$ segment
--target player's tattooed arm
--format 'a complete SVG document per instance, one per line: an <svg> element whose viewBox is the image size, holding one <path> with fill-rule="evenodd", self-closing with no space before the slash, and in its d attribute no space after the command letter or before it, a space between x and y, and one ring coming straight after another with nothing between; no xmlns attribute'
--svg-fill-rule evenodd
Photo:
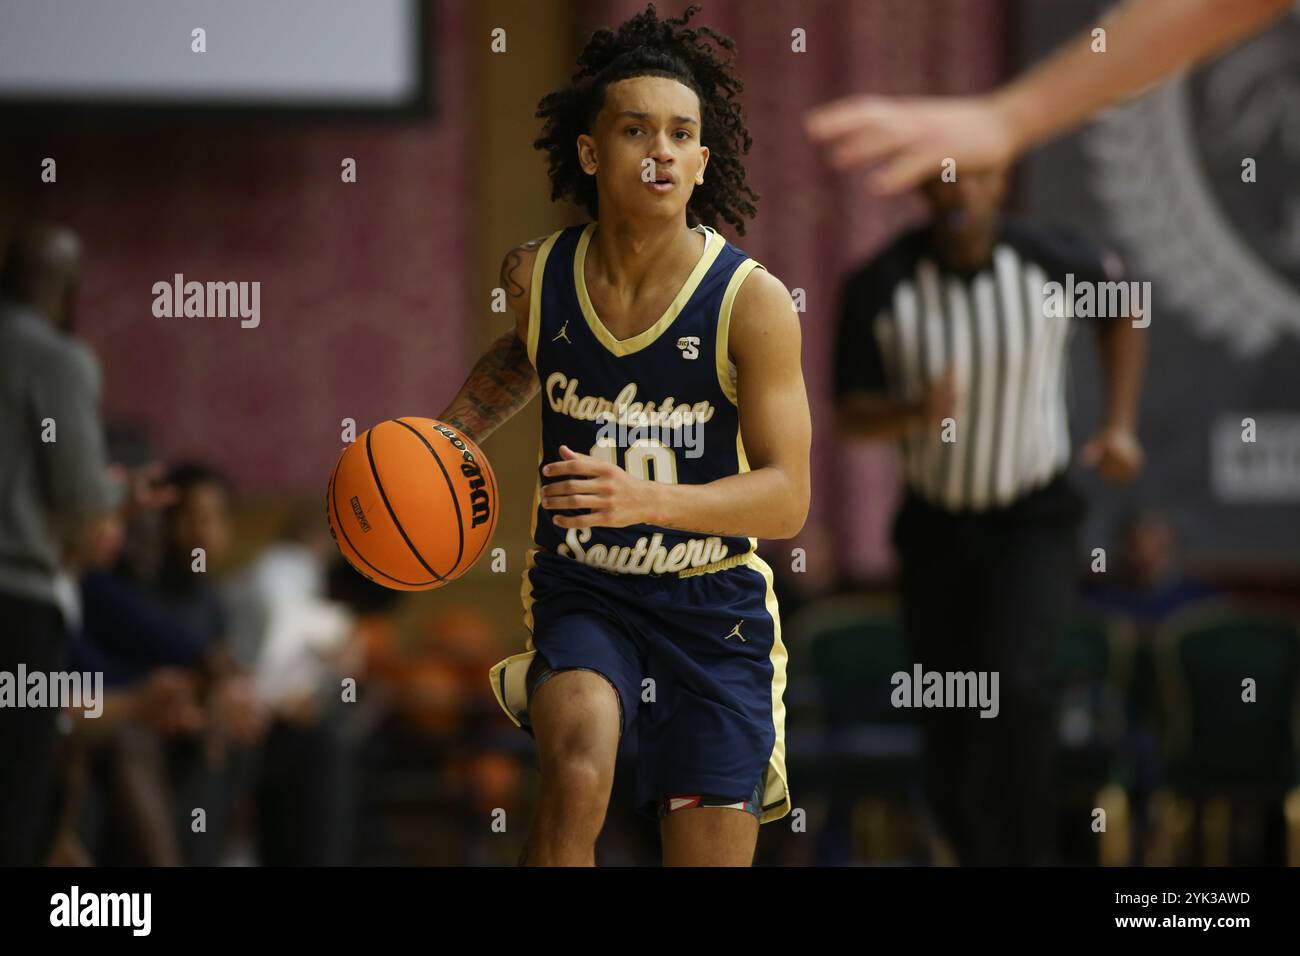
<svg viewBox="0 0 1300 956"><path fill-rule="evenodd" d="M524 282L528 282L533 256L544 239L538 238L524 243L510 250L503 260L500 272L500 287L505 290L513 308L517 303L525 305L528 289ZM526 258L528 262L528 268L524 268Z"/></svg>
<svg viewBox="0 0 1300 956"><path fill-rule="evenodd" d="M526 348L514 329L510 329L497 338L476 364L456 397L438 419L453 426L476 442L480 442L527 404L539 388L535 371L529 361Z"/></svg>
<svg viewBox="0 0 1300 956"><path fill-rule="evenodd" d="M455 398L438 418L456 428L477 442L483 441L497 428L525 406L539 390L537 376L527 353L528 319L532 268L536 253L545 238L538 238L521 244L507 252L501 267L500 282L516 325L497 338L478 361Z"/></svg>
<svg viewBox="0 0 1300 956"><path fill-rule="evenodd" d="M562 479L542 486L542 506L549 510L588 509L587 515L551 515L559 528L618 527L643 523L703 534L780 539L796 536L804 524L809 506L810 415L800 362L800 326L789 294L781 282L760 269L745 280L734 304L730 334L730 352L736 364L741 431L751 470L703 484L669 484L634 477L614 464L561 447L562 461L546 463L542 473ZM710 437L705 427L704 453L708 454Z"/></svg>

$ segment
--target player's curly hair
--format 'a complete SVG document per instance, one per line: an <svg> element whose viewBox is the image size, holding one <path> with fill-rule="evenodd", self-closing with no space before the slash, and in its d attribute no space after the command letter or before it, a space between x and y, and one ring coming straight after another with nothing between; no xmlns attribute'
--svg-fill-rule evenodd
<svg viewBox="0 0 1300 956"><path fill-rule="evenodd" d="M575 144L578 135L588 133L604 102L606 87L619 80L644 76L666 77L680 82L695 91L701 104L701 143L711 151L705 183L694 188L686 213L692 222L715 226L720 218L744 235L744 219L754 216L758 194L747 185L742 158L752 145L738 98L744 86L733 67L734 41L704 26L690 28L686 25L701 7L692 4L680 18L658 19L653 3L613 31L604 29L594 33L578 57L579 68L568 85L543 97L535 115L546 123L534 147L547 153L552 200L571 199L584 208L594 220L599 215L595 178L584 173L579 164Z"/></svg>

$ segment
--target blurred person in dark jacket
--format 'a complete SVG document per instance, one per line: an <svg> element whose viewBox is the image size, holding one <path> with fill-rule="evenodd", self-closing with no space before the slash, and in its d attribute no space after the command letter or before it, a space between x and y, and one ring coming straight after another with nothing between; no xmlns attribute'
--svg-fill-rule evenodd
<svg viewBox="0 0 1300 956"><path fill-rule="evenodd" d="M102 865L174 866L183 862L179 832L173 821L173 799L166 758L169 739L195 740L209 725L202 694L206 686L211 648L207 634L162 603L157 584L162 560L162 524L155 513L137 516L127 524L119 549L84 568L81 580L83 622L71 640L71 659L76 669L103 672L110 699L117 694L125 699L118 718L87 728L74 739L67 770L71 821L69 825L89 858ZM62 852L72 854L71 838L64 836Z"/></svg>
<svg viewBox="0 0 1300 956"><path fill-rule="evenodd" d="M167 742L167 764L175 801L175 819L181 832L183 861L191 865L215 865L222 860L233 822L237 799L250 772L251 749L265 731L267 715L257 696L252 675L236 661L228 639L229 613L215 576L228 558L232 537L230 512L234 487L222 473L204 464L188 463L172 467L167 481L176 491L177 501L163 513L163 543L156 595L160 607L181 625L202 650L207 725L201 739L177 738Z"/></svg>
<svg viewBox="0 0 1300 956"><path fill-rule="evenodd" d="M106 455L100 413L100 372L93 352L72 336L81 263L81 243L71 231L51 227L29 227L6 250L0 278L0 672L56 673L65 667L70 628L76 628L81 611L71 569L118 534L124 514L163 504L167 492L155 486L156 469L112 473ZM58 736L57 707L17 708L0 708L0 865L33 865L43 859L52 831L50 810Z"/></svg>
<svg viewBox="0 0 1300 956"><path fill-rule="evenodd" d="M1207 583L1188 576L1183 568L1177 532L1170 518L1159 510L1143 509L1126 516L1117 526L1118 566L1114 575L1100 576L1087 593L1089 601L1103 608L1126 615L1145 633L1151 630L1170 614L1190 602L1216 595L1216 590Z"/></svg>

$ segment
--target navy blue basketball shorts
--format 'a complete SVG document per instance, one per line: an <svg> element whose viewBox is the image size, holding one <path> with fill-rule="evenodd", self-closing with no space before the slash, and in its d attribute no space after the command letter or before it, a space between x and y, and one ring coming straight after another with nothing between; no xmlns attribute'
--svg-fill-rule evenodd
<svg viewBox="0 0 1300 956"><path fill-rule="evenodd" d="M635 790L637 809L653 817L689 807L729 807L751 811L764 823L780 819L791 809L784 762L784 693L786 659L770 568L754 553L730 560L723 569L699 574L645 576L612 574L539 549L530 556L523 586L525 621L532 633L526 651L498 663L489 675L499 702L515 723L531 733L527 708L534 692L556 673L577 669L604 676L618 696L622 734L634 733L637 751Z"/></svg>

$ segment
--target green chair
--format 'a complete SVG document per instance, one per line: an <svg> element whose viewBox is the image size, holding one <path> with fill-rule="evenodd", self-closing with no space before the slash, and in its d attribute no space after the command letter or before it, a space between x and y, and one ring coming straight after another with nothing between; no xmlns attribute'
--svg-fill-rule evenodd
<svg viewBox="0 0 1300 956"><path fill-rule="evenodd" d="M798 732L791 732L787 749L792 778L828 797L825 828L818 840L817 862L824 864L869 860L913 861L918 848L929 843L920 792L921 733L911 712L891 706L892 674L910 669L898 617L891 603L857 596L826 599L801 611L789 624L790 673L800 675L790 686L800 715ZM856 849L845 857L846 844Z"/></svg>
<svg viewBox="0 0 1300 956"><path fill-rule="evenodd" d="M1217 599L1192 605L1172 618L1157 632L1155 654L1167 787L1152 798L1165 819L1156 821L1154 862L1172 862L1187 854L1187 844L1199 845L1201 862L1222 865L1230 861L1234 815L1246 807L1252 815L1286 813L1288 856L1300 853L1300 822L1293 811L1300 777L1300 731L1300 628L1292 611Z"/></svg>
<svg viewBox="0 0 1300 956"><path fill-rule="evenodd" d="M1061 739L1066 748L1097 746L1109 749L1117 745L1125 730L1124 701L1131 678L1136 646L1136 630L1127 618L1095 612L1085 611L1076 616L1065 634L1057 658L1057 671L1063 692Z"/></svg>
<svg viewBox="0 0 1300 956"><path fill-rule="evenodd" d="M1126 727L1125 701L1130 683L1136 647L1136 630L1128 618L1084 610L1070 624L1059 649L1056 665L1061 688L1058 765L1060 798L1066 818L1074 820L1098 806L1106 811L1107 826L1096 849L1095 862L1105 865L1126 865L1132 851L1130 790L1134 779L1133 763L1124 746ZM1077 852L1080 860L1094 861L1092 840L1077 839L1078 828L1071 826L1062 833L1066 852Z"/></svg>
<svg viewBox="0 0 1300 956"><path fill-rule="evenodd" d="M805 638L811 671L819 687L823 721L829 728L844 728L862 725L900 726L913 724L909 711L892 707L890 696L893 690L892 675L899 671L910 671L900 623L892 609L885 605L867 602L853 612L851 604L831 607Z"/></svg>

